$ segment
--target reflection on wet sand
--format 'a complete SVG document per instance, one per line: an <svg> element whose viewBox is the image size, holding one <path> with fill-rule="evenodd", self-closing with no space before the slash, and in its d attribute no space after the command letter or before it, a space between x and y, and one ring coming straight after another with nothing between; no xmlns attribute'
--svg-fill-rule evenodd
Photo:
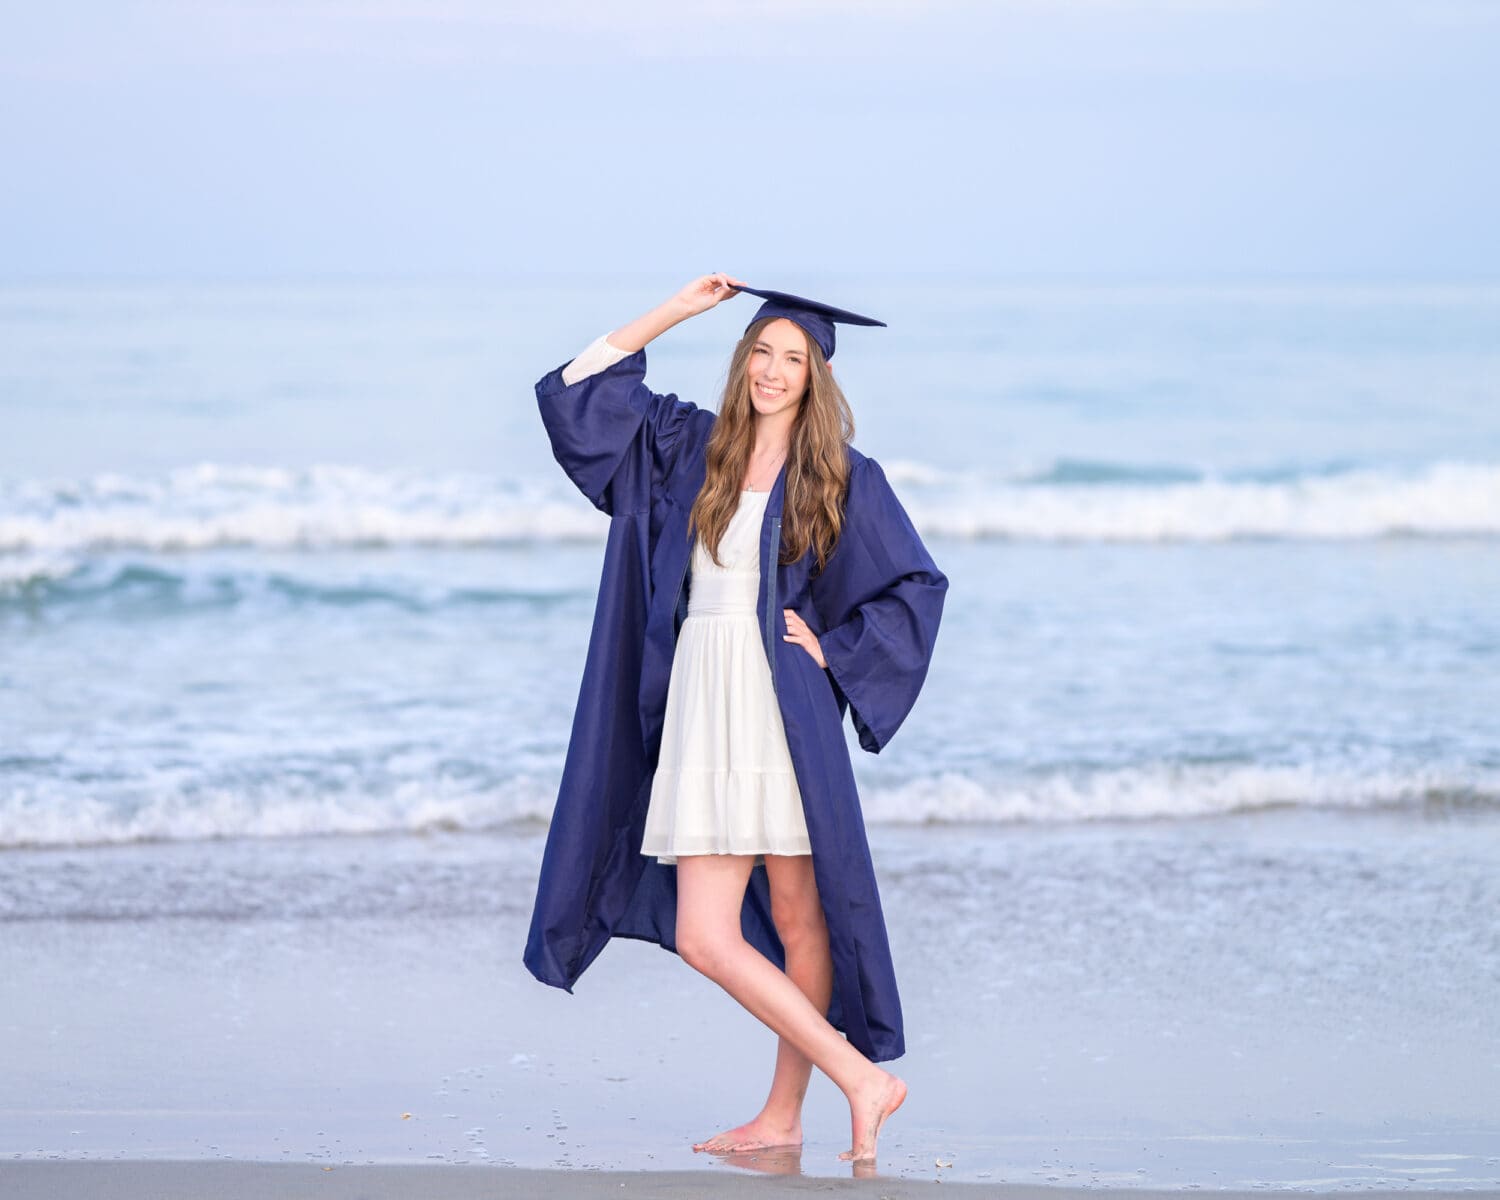
<svg viewBox="0 0 1500 1200"><path fill-rule="evenodd" d="M704 1151L727 1165L771 1175L802 1175L802 1162L803 1148L799 1144L781 1147L774 1146L742 1151Z"/></svg>

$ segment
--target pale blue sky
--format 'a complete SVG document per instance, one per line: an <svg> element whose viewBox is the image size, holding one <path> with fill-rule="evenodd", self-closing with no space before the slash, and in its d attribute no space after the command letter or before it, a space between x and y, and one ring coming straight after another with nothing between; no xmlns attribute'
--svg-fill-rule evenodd
<svg viewBox="0 0 1500 1200"><path fill-rule="evenodd" d="M1500 137L1500 5L1486 0L1201 0L1005 0L563 3L549 7L470 1L152 0L64 3L11 7L0 52L1 276L635 275L727 269L749 276L961 274L1085 278L1495 278L1500 275Z"/></svg>

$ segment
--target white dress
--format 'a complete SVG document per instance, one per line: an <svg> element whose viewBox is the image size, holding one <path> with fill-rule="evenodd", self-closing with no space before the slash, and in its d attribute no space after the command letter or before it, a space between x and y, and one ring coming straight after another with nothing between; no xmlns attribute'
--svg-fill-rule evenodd
<svg viewBox="0 0 1500 1200"><path fill-rule="evenodd" d="M641 852L670 865L681 855L732 853L801 855L812 853L801 801L756 614L759 585L759 541L768 493L744 490L718 550L723 567L713 563L700 537L692 552L688 613L679 631L669 683L658 766L653 782ZM604 334L563 369L562 380L569 386L622 360L630 353L612 345Z"/></svg>
<svg viewBox="0 0 1500 1200"><path fill-rule="evenodd" d="M652 786L641 852L672 864L680 855L733 854L807 855L811 850L802 804L756 613L759 584L759 541L768 492L740 491L738 507L719 545L722 567L713 562L700 536L692 551L688 611L679 632L670 675L659 760Z"/></svg>

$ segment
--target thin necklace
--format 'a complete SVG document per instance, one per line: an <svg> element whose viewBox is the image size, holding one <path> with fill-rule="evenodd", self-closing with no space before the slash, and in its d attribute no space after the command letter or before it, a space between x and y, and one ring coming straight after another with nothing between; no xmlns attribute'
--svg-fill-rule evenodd
<svg viewBox="0 0 1500 1200"><path fill-rule="evenodd" d="M786 454L786 450L783 450L781 454L774 460L773 465L780 463ZM748 486L743 490L753 492L755 488Z"/></svg>

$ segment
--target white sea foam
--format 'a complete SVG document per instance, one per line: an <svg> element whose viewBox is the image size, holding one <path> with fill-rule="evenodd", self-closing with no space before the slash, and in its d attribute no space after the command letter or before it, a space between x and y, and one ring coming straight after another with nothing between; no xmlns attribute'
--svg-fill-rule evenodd
<svg viewBox="0 0 1500 1200"><path fill-rule="evenodd" d="M1188 818L1283 807L1374 809L1443 804L1493 805L1500 802L1500 773L1444 770L1378 770L1320 765L1240 765L1161 764L1108 770L1060 771L1009 780L982 782L960 774L944 773L914 779L900 786L868 790L862 796L863 811L871 822L898 824L949 823L1045 823L1078 821Z"/></svg>
<svg viewBox="0 0 1500 1200"><path fill-rule="evenodd" d="M0 552L0 597L28 586L60 581L75 573L79 567L79 558L64 553L49 551L38 553L30 552L6 553Z"/></svg>
<svg viewBox="0 0 1500 1200"><path fill-rule="evenodd" d="M422 475L329 465L299 471L200 464L155 477L101 475L82 481L23 481L0 487L0 552L60 553L125 549L183 552L234 545L274 549L412 544L477 545L509 541L599 539L604 520L582 499L549 486L528 487L481 476L454 473Z"/></svg>
<svg viewBox="0 0 1500 1200"><path fill-rule="evenodd" d="M530 823L539 827L549 819L556 794L556 779L530 775L486 786L426 779L401 781L385 795L355 794L292 776L245 790L195 787L163 775L143 799L106 801L59 780L18 787L0 799L0 848L73 846L155 841L487 831ZM864 785L862 807L871 824L1019 824L1204 817L1278 807L1377 809L1449 804L1490 807L1500 803L1500 773L1370 772L1313 767L1165 766L1048 775L1023 781L983 784L960 774L942 773L894 786Z"/></svg>
<svg viewBox="0 0 1500 1200"><path fill-rule="evenodd" d="M327 466L300 471L201 464L154 477L102 475L79 481L27 480L0 486L1 587L55 576L81 555L123 549L181 553L221 547L282 549L414 545L466 546L529 541L601 540L608 522L564 482L517 482L470 474L416 474ZM1407 470L1376 468L1257 477L1206 477L1193 472L1065 465L1000 479L937 470L918 463L893 462L887 472L923 535L948 538L1134 542L1478 536L1500 536L1500 464L1444 462Z"/></svg>
<svg viewBox="0 0 1500 1200"><path fill-rule="evenodd" d="M61 781L19 786L0 798L0 848L96 845L154 841L190 841L229 838L260 838L488 830L528 820L547 821L555 798L555 784L528 777L513 780L504 789L477 788L467 784L431 779L403 781L386 795L354 794L289 775L274 784L244 789L190 787L163 776L142 800L106 800Z"/></svg>
<svg viewBox="0 0 1500 1200"><path fill-rule="evenodd" d="M914 521L923 532L964 539L998 538L1041 541L1210 542L1238 539L1369 539L1385 537L1495 536L1500 533L1500 464L1435 463L1410 472L1372 468L1267 479L1210 477L1156 482L1145 478L1128 482L1058 482L1052 472L1035 481L1013 481L996 485L954 480L943 486L912 486L904 491Z"/></svg>

